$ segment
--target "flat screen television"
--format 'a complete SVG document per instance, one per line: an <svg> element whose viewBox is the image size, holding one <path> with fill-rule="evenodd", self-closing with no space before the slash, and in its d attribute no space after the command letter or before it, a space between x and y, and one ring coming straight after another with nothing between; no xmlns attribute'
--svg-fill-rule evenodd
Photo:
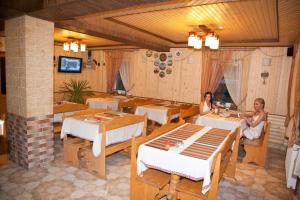
<svg viewBox="0 0 300 200"><path fill-rule="evenodd" d="M82 63L82 58L73 57L59 56L59 59L58 72L73 73L81 73Z"/></svg>

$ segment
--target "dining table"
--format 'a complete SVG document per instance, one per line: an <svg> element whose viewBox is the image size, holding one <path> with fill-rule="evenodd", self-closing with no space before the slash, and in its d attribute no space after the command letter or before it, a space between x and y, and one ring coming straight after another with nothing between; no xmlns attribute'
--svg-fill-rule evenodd
<svg viewBox="0 0 300 200"><path fill-rule="evenodd" d="M180 117L180 109L178 109L178 112L174 113L170 116L168 116L168 112L169 110L177 107L177 108L181 108L179 104L173 104L169 101L164 101L156 103L147 105L137 106L135 113L137 115L142 115L147 114L148 119L158 123L161 124L166 124L168 121L168 117L172 118L170 120Z"/></svg>
<svg viewBox="0 0 300 200"><path fill-rule="evenodd" d="M132 115L127 113L112 111L107 112L77 116L64 119L62 128L61 133L61 139L63 139L66 135L70 135L93 142L92 147L92 151L95 157L99 156L101 152L101 148L102 134L100 131L101 124L108 121L113 120L117 118L126 120L126 117ZM139 123L131 124L126 126L111 130L106 132L106 146L117 143L129 140L133 136L135 137L141 135L143 131L144 121Z"/></svg>
<svg viewBox="0 0 300 200"><path fill-rule="evenodd" d="M203 187L199 188L204 195L210 188L211 180L212 165L214 157L221 148L228 136L236 130L228 130L197 125L195 124L186 123L150 141L139 146L137 161L137 173L139 176L143 176L143 172L150 168L152 168L166 172L171 174L171 178L169 190L168 199L174 199L176 186L181 176L196 181L203 180Z"/></svg>
<svg viewBox="0 0 300 200"><path fill-rule="evenodd" d="M87 98L86 103L90 108L110 108L114 111L117 111L119 108L119 102L122 101L126 101L130 100L125 96L120 95L116 96L111 96L103 97L91 98Z"/></svg>
<svg viewBox="0 0 300 200"><path fill-rule="evenodd" d="M62 122L63 114L72 114L78 111L84 110L88 108L88 106L84 104L80 104L72 102L66 101L59 101L61 102L54 103L53 107L54 119L53 121L56 123L57 122Z"/></svg>
<svg viewBox="0 0 300 200"><path fill-rule="evenodd" d="M231 130L236 128L240 128L241 131L248 127L245 119L239 117L238 114L234 113L226 112L224 112L222 113L217 114L213 113L209 113L205 115L199 116L198 117L196 120L195 124L217 128L225 129L227 130Z"/></svg>

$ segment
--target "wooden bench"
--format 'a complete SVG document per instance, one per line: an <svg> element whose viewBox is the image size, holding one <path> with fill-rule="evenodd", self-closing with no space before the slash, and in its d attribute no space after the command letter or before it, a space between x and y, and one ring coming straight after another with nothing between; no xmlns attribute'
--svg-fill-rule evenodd
<svg viewBox="0 0 300 200"><path fill-rule="evenodd" d="M185 123L182 119L176 123L171 123L163 125L155 130L149 135L143 138L133 138L131 142L131 167L130 186L131 186L130 190L130 194L131 200L150 200L159 199L168 193L170 178L170 174L157 170L153 169L149 169L144 172L142 177L137 175L137 152L140 145L157 137L171 130L172 130L181 125Z"/></svg>
<svg viewBox="0 0 300 200"><path fill-rule="evenodd" d="M244 163L248 163L252 162L262 167L265 167L266 157L267 157L268 145L268 141L270 133L270 122L266 122L266 124L262 131L260 138L252 140L248 139L245 139L243 143L244 144L244 148L246 152L246 155L243 160Z"/></svg>
<svg viewBox="0 0 300 200"><path fill-rule="evenodd" d="M202 189L203 181L195 181L185 178L181 179L178 184L176 188L177 194L177 199L184 200L198 200L203 199L216 200L217 196L218 184L226 170L232 156L232 146L235 140L239 139L239 129L236 129L234 132L229 135L221 149L215 157L213 163L212 168L213 170L211 178L211 185L210 189L206 194L202 194ZM239 146L236 143L235 145Z"/></svg>

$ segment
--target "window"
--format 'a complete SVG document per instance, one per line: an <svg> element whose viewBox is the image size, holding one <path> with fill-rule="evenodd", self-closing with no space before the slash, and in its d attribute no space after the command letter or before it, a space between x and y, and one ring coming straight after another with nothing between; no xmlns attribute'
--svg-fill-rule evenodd
<svg viewBox="0 0 300 200"><path fill-rule="evenodd" d="M237 107L233 101L230 95L226 86L226 84L224 78L224 76L220 81L217 89L214 94L213 102L214 101L218 101L222 103L232 103L231 109L237 109Z"/></svg>
<svg viewBox="0 0 300 200"><path fill-rule="evenodd" d="M121 77L120 72L118 72L116 77L115 84L115 90L120 90L125 91L125 88L122 81Z"/></svg>

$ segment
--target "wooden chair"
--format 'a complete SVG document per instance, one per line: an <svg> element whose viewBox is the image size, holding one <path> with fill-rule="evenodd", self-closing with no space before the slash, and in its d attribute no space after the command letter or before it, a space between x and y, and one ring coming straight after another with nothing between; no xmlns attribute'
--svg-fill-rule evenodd
<svg viewBox="0 0 300 200"><path fill-rule="evenodd" d="M260 138L252 140L246 139L244 141L244 148L246 152L246 155L243 160L244 163L248 163L252 162L262 167L265 167L266 157L267 157L268 145L268 141L270 133L270 122L266 122L266 125L262 131Z"/></svg>
<svg viewBox="0 0 300 200"><path fill-rule="evenodd" d="M182 106L180 109L180 116L187 122L191 122L191 118L194 116L198 115L200 111L199 106L200 105L191 105L193 106L185 107L187 106Z"/></svg>
<svg viewBox="0 0 300 200"><path fill-rule="evenodd" d="M147 116L128 115L105 122L99 127L102 138L101 139L101 154L97 157L95 157L92 151L92 147L89 143L85 143L79 142L77 146L73 145L74 152L73 155L78 157L82 159L82 161L86 163L86 167L88 171L97 173L95 174L102 178L106 178L106 157L116 152L123 150L131 146L131 141L129 140L107 146L106 143L106 133L111 130L142 122L144 123L144 126L141 137L146 137L147 121ZM68 137L65 137L64 140L68 141ZM69 152L63 151L67 153Z"/></svg>
<svg viewBox="0 0 300 200"><path fill-rule="evenodd" d="M167 123L171 123L172 119L172 116L176 114L179 114L179 118L181 118L180 113L180 108L178 107L171 107L173 108L168 108L167 115Z"/></svg>
<svg viewBox="0 0 300 200"><path fill-rule="evenodd" d="M195 200L206 199L213 200L217 199L217 196L218 184L224 173L225 172L231 157L232 153L232 145L235 140L236 140L238 134L238 130L237 128L234 132L229 135L221 149L216 155L213 162L212 168L213 170L211 180L211 185L210 189L206 194L202 194L201 190L202 192L203 181L195 181L185 178L182 179L178 184L176 189L177 193L177 199L184 200Z"/></svg>
<svg viewBox="0 0 300 200"><path fill-rule="evenodd" d="M133 138L131 144L131 171L130 186L131 184L130 192L131 200L151 200L158 199L168 193L169 184L170 180L170 174L157 170L153 169L149 169L144 172L142 177L137 175L137 152L140 145L157 137L171 130L172 130L181 125L185 123L182 119L177 123L172 123L166 124L153 131L151 134L146 137L142 138Z"/></svg>

